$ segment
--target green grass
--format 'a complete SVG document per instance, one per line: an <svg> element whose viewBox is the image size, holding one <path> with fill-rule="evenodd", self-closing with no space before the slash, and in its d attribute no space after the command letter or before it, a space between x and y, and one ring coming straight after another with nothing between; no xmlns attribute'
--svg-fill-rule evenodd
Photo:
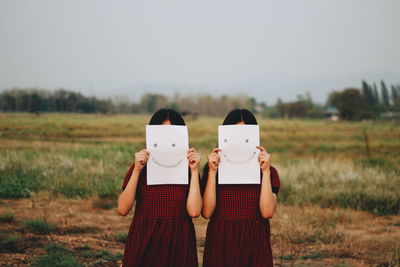
<svg viewBox="0 0 400 267"><path fill-rule="evenodd" d="M26 198L30 197L31 192L34 192L41 188L41 174L39 170L31 169L21 169L25 167L19 166L14 166L16 165L7 166L7 168L0 170L0 177L3 179L0 179L0 198L16 199L19 198Z"/></svg>
<svg viewBox="0 0 400 267"><path fill-rule="evenodd" d="M117 234L115 238L116 241L118 242L125 243L128 236L128 233L124 232Z"/></svg>
<svg viewBox="0 0 400 267"><path fill-rule="evenodd" d="M105 260L110 261L117 261L122 260L123 255L119 253L115 254L113 254L105 250L100 250L98 251L91 252L87 251L84 251L81 255L81 257L88 258L96 258Z"/></svg>
<svg viewBox="0 0 400 267"><path fill-rule="evenodd" d="M20 239L18 235L12 235L8 236L0 236L0 250L14 251L17 249L18 249Z"/></svg>
<svg viewBox="0 0 400 267"><path fill-rule="evenodd" d="M0 216L0 222L7 222L5 223L13 222L15 218L14 219L14 214L12 212L8 211L1 213Z"/></svg>
<svg viewBox="0 0 400 267"><path fill-rule="evenodd" d="M24 221L23 225L26 230L33 232L33 233L42 235L49 234L52 232L56 231L58 228L54 223L50 223L40 218L34 218Z"/></svg>
<svg viewBox="0 0 400 267"><path fill-rule="evenodd" d="M297 162L285 167L279 167L280 176L285 178L281 180L281 192L278 197L280 201L287 204L296 204L307 203L318 204L324 207L333 207L337 206L342 207L368 211L379 215L390 214L400 214L400 196L399 191L400 185L397 170L390 168L384 169L374 166L361 166L357 163L339 161L321 160L306 160Z"/></svg>
<svg viewBox="0 0 400 267"><path fill-rule="evenodd" d="M261 129L261 143L272 155L272 164L278 169L281 180L280 202L291 204L311 203L327 207L337 206L368 211L377 214L399 214L400 196L397 192L400 187L399 179L400 147L400 122L342 122L334 123L318 120L274 120L258 118ZM124 176L133 160L134 153L145 146L145 126L149 119L150 115L113 115L109 116L72 114L43 114L38 117L27 114L8 114L0 122L0 198L27 198L34 192L45 191L70 198L83 198L96 197L100 199L115 199L121 191L120 187ZM200 118L196 120L188 120L190 144L202 154L202 166L210 150L217 145L217 127L224 118ZM370 153L368 158L363 133L364 129L368 133ZM113 203L100 202L96 204L98 208L113 208Z"/></svg>
<svg viewBox="0 0 400 267"><path fill-rule="evenodd" d="M71 255L69 251L65 248L60 245L52 243L46 247L47 254L41 257L36 258L33 262L31 266L34 267L78 267L83 266L76 258L75 256Z"/></svg>

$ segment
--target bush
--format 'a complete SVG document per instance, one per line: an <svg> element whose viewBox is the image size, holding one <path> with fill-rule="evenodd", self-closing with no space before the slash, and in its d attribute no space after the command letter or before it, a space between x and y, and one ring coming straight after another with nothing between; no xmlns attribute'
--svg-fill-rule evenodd
<svg viewBox="0 0 400 267"><path fill-rule="evenodd" d="M32 218L34 219L29 219L24 222L23 226L27 229L34 233L42 235L49 234L57 230L57 226L55 224L46 222L46 221L40 218Z"/></svg>

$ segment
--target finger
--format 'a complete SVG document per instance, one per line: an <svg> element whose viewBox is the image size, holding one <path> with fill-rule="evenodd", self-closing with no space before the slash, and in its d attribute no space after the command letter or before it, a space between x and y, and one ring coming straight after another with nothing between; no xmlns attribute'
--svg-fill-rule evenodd
<svg viewBox="0 0 400 267"><path fill-rule="evenodd" d="M212 153L217 153L221 151L223 151L219 148L214 148L212 151Z"/></svg>
<svg viewBox="0 0 400 267"><path fill-rule="evenodd" d="M211 156L211 161L214 162L219 162L219 158L215 156L213 156L212 158Z"/></svg>
<svg viewBox="0 0 400 267"><path fill-rule="evenodd" d="M256 146L256 148L260 150L262 152L266 152L266 149L264 147L260 146Z"/></svg>

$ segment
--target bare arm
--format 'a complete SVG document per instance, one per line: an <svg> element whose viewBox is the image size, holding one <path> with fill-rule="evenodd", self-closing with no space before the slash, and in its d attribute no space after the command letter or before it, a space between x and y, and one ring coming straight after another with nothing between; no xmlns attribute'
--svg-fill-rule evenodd
<svg viewBox="0 0 400 267"><path fill-rule="evenodd" d="M195 218L199 216L202 208L202 200L200 191L199 178L198 180L199 174L200 155L196 152L194 148L190 148L188 152L188 157L189 165L191 173L191 178L186 208L188 213L191 217Z"/></svg>
<svg viewBox="0 0 400 267"><path fill-rule="evenodd" d="M260 152L259 157L260 167L262 171L262 177L263 177L261 185L260 201L259 206L260 204L260 212L262 217L266 219L272 218L274 213L276 209L277 201L277 195L272 192L272 188L270 176L270 158L271 156L263 147L259 146Z"/></svg>
<svg viewBox="0 0 400 267"><path fill-rule="evenodd" d="M212 215L215 209L216 205L216 178L218 167L220 160L219 154L217 153L221 150L217 148L212 149L212 153L208 155L208 164L209 168L208 177L203 197L203 205L202 216L205 218L210 218Z"/></svg>
<svg viewBox="0 0 400 267"><path fill-rule="evenodd" d="M135 166L130 178L129 182L124 190L120 195L118 199L118 206L117 210L118 214L123 216L127 215L132 208L136 197L136 193L138 181L140 173L147 161L149 156L149 152L144 149L139 152L135 154Z"/></svg>

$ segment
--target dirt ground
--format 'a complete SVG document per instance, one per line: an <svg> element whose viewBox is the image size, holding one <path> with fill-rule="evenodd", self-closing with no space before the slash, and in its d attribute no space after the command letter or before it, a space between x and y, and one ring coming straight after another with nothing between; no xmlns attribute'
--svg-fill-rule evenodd
<svg viewBox="0 0 400 267"><path fill-rule="evenodd" d="M400 216L376 216L363 212L329 210L312 207L306 207L280 206L278 211L272 220L272 241L274 256L274 262L276 266L363 266L396 264L400 250ZM80 257L82 251L107 251L111 254L123 254L124 244L116 239L119 233L127 233L132 219L133 213L125 217L117 215L115 208L115 200L102 200L96 199L82 200L64 199L43 195L31 199L5 200L0 200L0 214L10 210L14 215L14 220L10 222L0 222L0 233L9 235L14 234L20 236L17 248L11 251L6 249L0 250L0 266L28 266L37 257L45 254L44 246L52 242L59 243L77 255L79 260L88 266L120 266L121 260L107 260L97 257ZM39 235L31 233L23 227L23 222L27 219L40 217L57 224L58 230L48 235ZM201 265L207 220L196 217L195 222L197 238L199 262ZM335 232L321 226L335 219ZM319 218L314 225L311 219L303 220L303 216L310 217L314 215ZM303 235L309 229L314 229L313 240L307 235ZM315 225L322 229L315 231ZM304 227L297 226L304 222ZM320 235L315 238L316 232Z"/></svg>

